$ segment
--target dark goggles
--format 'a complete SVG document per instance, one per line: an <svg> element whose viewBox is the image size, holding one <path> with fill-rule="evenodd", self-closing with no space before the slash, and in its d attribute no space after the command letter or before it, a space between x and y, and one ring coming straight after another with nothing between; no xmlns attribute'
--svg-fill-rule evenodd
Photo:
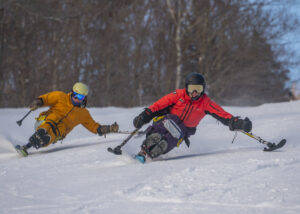
<svg viewBox="0 0 300 214"><path fill-rule="evenodd" d="M73 92L73 97L76 98L76 99L81 101L85 99L86 96L75 92Z"/></svg>

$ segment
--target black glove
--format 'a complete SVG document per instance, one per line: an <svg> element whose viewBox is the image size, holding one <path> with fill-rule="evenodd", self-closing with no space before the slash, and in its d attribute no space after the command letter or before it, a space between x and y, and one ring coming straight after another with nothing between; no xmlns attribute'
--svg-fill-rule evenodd
<svg viewBox="0 0 300 214"><path fill-rule="evenodd" d="M149 122L150 122L154 115L153 114L151 110L147 108L144 111L136 117L135 118L134 117L133 124L135 128L140 128L145 124Z"/></svg>
<svg viewBox="0 0 300 214"><path fill-rule="evenodd" d="M100 136L105 135L108 133L113 132L118 132L119 128L119 124L118 126L117 122L116 122L111 125L99 125L98 129L97 130L97 131Z"/></svg>
<svg viewBox="0 0 300 214"><path fill-rule="evenodd" d="M29 107L30 107L30 110L33 111L42 106L43 104L43 100L40 98L35 99L32 103L31 103Z"/></svg>
<svg viewBox="0 0 300 214"><path fill-rule="evenodd" d="M238 130L242 130L246 132L250 132L252 129L252 123L247 116L245 119L241 119L238 117L233 117L231 119L230 118L229 127L231 131Z"/></svg>

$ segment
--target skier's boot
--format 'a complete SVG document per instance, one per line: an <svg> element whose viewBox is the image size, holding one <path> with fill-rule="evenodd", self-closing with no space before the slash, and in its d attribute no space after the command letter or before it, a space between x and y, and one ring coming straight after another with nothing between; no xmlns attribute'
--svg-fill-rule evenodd
<svg viewBox="0 0 300 214"><path fill-rule="evenodd" d="M166 140L158 133L153 133L146 137L146 138L143 143L141 147L142 147L141 151L135 157L135 159L139 160L141 163L145 163L148 157L152 159L157 157L162 154L167 150L168 144Z"/></svg>
<svg viewBox="0 0 300 214"><path fill-rule="evenodd" d="M24 157L28 156L28 154L26 146L24 146L16 145L15 148L18 153L22 156Z"/></svg>
<svg viewBox="0 0 300 214"><path fill-rule="evenodd" d="M49 144L51 137L44 128L39 128L29 139L29 143L25 146L28 148L32 147L32 146L38 149L47 145L48 144Z"/></svg>

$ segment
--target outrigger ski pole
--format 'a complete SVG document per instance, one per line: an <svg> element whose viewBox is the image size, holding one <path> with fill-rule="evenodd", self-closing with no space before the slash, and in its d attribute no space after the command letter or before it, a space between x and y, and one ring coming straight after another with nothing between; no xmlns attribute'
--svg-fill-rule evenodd
<svg viewBox="0 0 300 214"><path fill-rule="evenodd" d="M139 132L135 132L136 137L138 137L145 134L147 132L143 131L137 131ZM131 131L119 131L116 133L123 134L130 134L133 132Z"/></svg>
<svg viewBox="0 0 300 214"><path fill-rule="evenodd" d="M21 126L23 121L32 111L33 110L29 110L27 113L21 120L15 122L19 125L20 126Z"/></svg>
<svg viewBox="0 0 300 214"><path fill-rule="evenodd" d="M263 151L273 151L282 147L286 144L286 139L282 139L278 144L272 143L264 140L258 136L257 136L250 132L246 132L242 130L239 130L239 131L252 138L253 138L261 143L266 145L268 147L265 147Z"/></svg>
<svg viewBox="0 0 300 214"><path fill-rule="evenodd" d="M117 155L121 155L122 153L121 147L122 147L137 133L138 133L139 128L136 129L132 132L130 134L121 144L112 149L110 146L107 150L112 153Z"/></svg>

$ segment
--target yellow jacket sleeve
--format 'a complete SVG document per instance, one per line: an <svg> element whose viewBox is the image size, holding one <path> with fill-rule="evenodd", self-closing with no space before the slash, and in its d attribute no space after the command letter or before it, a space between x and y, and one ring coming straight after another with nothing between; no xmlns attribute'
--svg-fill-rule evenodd
<svg viewBox="0 0 300 214"><path fill-rule="evenodd" d="M91 116L88 110L87 109L83 109L85 110L85 114L83 114L84 120L82 123L83 126L90 131L96 134L97 132L97 130L100 124L94 121L94 120Z"/></svg>
<svg viewBox="0 0 300 214"><path fill-rule="evenodd" d="M38 97L41 98L43 101L43 106L51 106L57 103L61 98L61 97L65 95L65 93L60 91L52 91L54 92L50 92L40 96Z"/></svg>

